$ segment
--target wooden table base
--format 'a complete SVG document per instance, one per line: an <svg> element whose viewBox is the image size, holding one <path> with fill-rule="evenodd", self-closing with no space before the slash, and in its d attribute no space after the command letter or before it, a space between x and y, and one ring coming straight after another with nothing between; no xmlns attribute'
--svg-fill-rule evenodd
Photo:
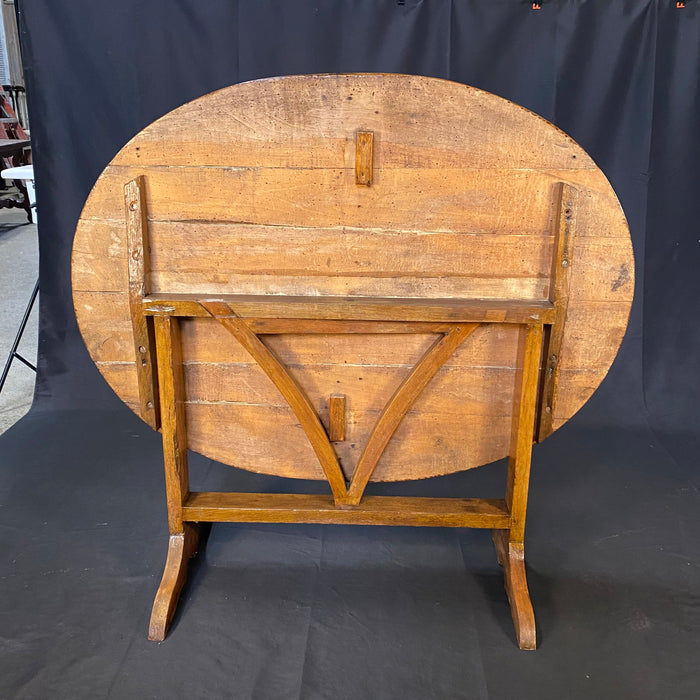
<svg viewBox="0 0 700 700"><path fill-rule="evenodd" d="M187 562L196 553L200 522L275 522L492 528L498 559L504 568L505 586L510 602L519 646L523 649L535 649L535 623L525 575L523 540L533 433L535 425L543 331L542 323L521 325L518 369L515 386L512 420L512 433L506 499L476 499L364 496L364 491L376 463L405 412L430 377L430 363L437 364L468 334L469 323L448 329L442 339L429 350L388 403L348 484L333 457L324 466L333 495L189 492L184 407L185 396L181 357L181 343L178 318L170 315L176 308L170 304L155 320L158 384L170 528L171 532L165 571L154 604L149 631L149 640L164 640L186 577ZM327 459L332 449L318 420L301 391L258 337L237 317L241 327L235 328L253 355L259 358L299 416L321 459ZM231 314L231 308L221 304L215 311Z"/></svg>
<svg viewBox="0 0 700 700"><path fill-rule="evenodd" d="M327 497L292 494L233 494L202 493L190 495L194 504L185 508L205 521L276 522L477 527L502 527L492 531L498 562L503 568L505 588L509 601L518 644L521 649L533 651L536 647L535 618L527 584L523 543L511 541L510 520L502 502L479 499L449 499L382 497L366 497L361 508L337 509ZM196 554L200 537L200 523L184 522L182 533L170 535L164 573L156 595L150 621L148 640L164 641L175 612L180 593L186 580L189 560ZM238 501L238 505L216 506L223 496Z"/></svg>

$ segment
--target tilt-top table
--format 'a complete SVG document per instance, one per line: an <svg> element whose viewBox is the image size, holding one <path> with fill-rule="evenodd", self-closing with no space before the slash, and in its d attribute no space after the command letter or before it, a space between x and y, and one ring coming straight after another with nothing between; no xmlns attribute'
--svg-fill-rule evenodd
<svg viewBox="0 0 700 700"><path fill-rule="evenodd" d="M540 117L504 99L464 85L417 76L362 74L281 77L236 85L202 97L162 117L135 136L102 173L84 206L75 237L72 267L75 311L89 352L108 384L143 420L162 432L170 535L166 567L152 613L149 638L163 640L198 539L198 522L214 521L337 523L491 528L521 648L535 648L535 624L526 581L523 543L532 445L565 423L587 400L605 376L623 337L633 294L633 256L625 217L606 177L571 138ZM419 479L476 467L509 456L507 488L503 499L363 496L368 482ZM327 480L329 495L190 492L187 465L187 448L232 466L282 477Z"/></svg>

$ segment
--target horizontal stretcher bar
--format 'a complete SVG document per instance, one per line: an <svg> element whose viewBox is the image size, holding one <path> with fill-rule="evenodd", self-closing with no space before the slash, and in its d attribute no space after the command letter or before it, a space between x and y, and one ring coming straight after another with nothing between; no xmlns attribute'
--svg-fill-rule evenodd
<svg viewBox="0 0 700 700"><path fill-rule="evenodd" d="M143 299L143 313L148 316L205 317L212 315L202 306L202 302L225 302L237 317L256 320L273 319L405 322L436 322L451 323L474 322L526 324L531 323L552 323L555 315L554 305L549 300L512 300L393 298L250 295L226 295L214 296L174 294L151 294Z"/></svg>
<svg viewBox="0 0 700 700"><path fill-rule="evenodd" d="M194 492L189 494L183 506L183 520L193 522L253 522L376 525L456 527L506 529L510 527L511 518L503 499L477 499L371 496L365 496L358 506L336 506L329 495Z"/></svg>

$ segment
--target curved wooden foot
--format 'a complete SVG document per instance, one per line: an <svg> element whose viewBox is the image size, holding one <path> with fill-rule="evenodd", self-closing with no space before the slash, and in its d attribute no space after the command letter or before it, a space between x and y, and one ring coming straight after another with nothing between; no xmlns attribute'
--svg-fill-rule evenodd
<svg viewBox="0 0 700 700"><path fill-rule="evenodd" d="M525 570L524 547L522 543L514 543L509 541L509 530L493 530L493 537L499 564L503 565L505 586L509 601L518 644L521 649L532 650L536 648L536 633L534 613L530 599Z"/></svg>
<svg viewBox="0 0 700 700"><path fill-rule="evenodd" d="M156 595L150 621L148 639L154 641L163 641L166 635L177 605L180 592L186 580L188 560L196 554L199 537L199 525L195 523L184 523L183 533L169 535L169 539L167 559L162 579Z"/></svg>

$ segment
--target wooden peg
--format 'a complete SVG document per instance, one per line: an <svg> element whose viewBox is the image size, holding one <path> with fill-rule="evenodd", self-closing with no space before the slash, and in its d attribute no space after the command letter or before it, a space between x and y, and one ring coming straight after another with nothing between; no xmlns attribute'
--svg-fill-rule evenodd
<svg viewBox="0 0 700 700"><path fill-rule="evenodd" d="M333 394L330 396L329 407L330 416L329 421L329 437L332 442L343 441L346 439L346 399L344 395L340 394Z"/></svg>
<svg viewBox="0 0 700 700"><path fill-rule="evenodd" d="M373 132L358 131L356 138L356 184L368 186L372 185L373 173Z"/></svg>

